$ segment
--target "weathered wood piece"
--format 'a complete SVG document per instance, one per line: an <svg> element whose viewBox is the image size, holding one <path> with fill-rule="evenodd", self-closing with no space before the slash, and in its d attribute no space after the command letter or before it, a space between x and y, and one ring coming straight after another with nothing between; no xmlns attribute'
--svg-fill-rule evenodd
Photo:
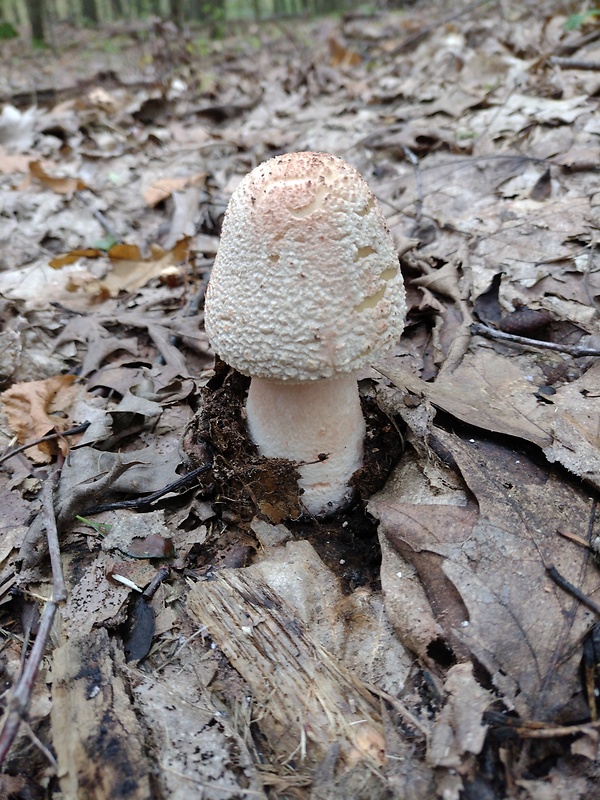
<svg viewBox="0 0 600 800"><path fill-rule="evenodd" d="M171 800L189 800L194 797L200 797L204 800L266 800L266 795L260 782L250 754L241 736L236 733L225 717L216 711L206 693L195 685L194 670L178 665L158 679L140 672L132 690L135 703L147 728L149 748L160 766L155 779L162 797Z"/></svg>
<svg viewBox="0 0 600 800"><path fill-rule="evenodd" d="M58 758L60 786L64 800L115 800L147 800L151 795L149 777L150 766L143 751L144 737L117 668L125 662L122 653L103 627L86 634L72 637L53 652L53 664L52 712L53 744Z"/></svg>
<svg viewBox="0 0 600 800"><path fill-rule="evenodd" d="M256 706L255 722L273 750L275 761L303 766L310 771L336 753L338 775L360 765L369 770L383 766L385 745L382 722L377 702L362 683L311 638L293 612L261 578L252 567L243 570L223 569L213 580L196 583L188 597L188 607L199 622L206 626L211 637L251 688Z"/></svg>

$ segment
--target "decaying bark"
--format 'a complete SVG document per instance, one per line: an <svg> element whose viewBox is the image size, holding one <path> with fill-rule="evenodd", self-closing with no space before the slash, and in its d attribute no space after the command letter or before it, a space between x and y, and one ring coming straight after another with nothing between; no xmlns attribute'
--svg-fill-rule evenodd
<svg viewBox="0 0 600 800"><path fill-rule="evenodd" d="M385 745L382 722L377 703L362 683L310 637L294 614L251 567L244 570L221 570L216 579L195 584L188 598L189 608L198 621L206 626L213 639L237 671L251 687L258 710L256 722L279 762L300 764L311 772L330 755L333 747L337 750L338 774L360 766L368 771L383 766Z"/></svg>

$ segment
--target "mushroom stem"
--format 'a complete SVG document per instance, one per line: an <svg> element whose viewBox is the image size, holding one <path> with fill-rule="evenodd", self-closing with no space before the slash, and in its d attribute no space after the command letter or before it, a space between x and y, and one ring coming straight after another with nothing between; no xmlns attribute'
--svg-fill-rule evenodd
<svg viewBox="0 0 600 800"><path fill-rule="evenodd" d="M249 432L261 455L271 458L285 458L299 463L299 487L305 491L301 497L302 504L309 513L318 516L335 510L351 497L352 491L348 485L350 477L362 464L364 439L366 427L362 412L356 378L353 374L345 374L335 378L310 381L300 384L253 377L251 382L246 405Z"/></svg>

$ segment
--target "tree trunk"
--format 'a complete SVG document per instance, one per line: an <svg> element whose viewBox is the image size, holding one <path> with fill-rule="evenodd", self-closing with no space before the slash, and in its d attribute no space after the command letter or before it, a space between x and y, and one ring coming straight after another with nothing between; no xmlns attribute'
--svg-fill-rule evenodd
<svg viewBox="0 0 600 800"><path fill-rule="evenodd" d="M45 11L45 5L44 0L27 0L26 4L30 21L32 38L34 45L45 45L45 27L44 23Z"/></svg>
<svg viewBox="0 0 600 800"><path fill-rule="evenodd" d="M122 19L124 15L123 12L123 8L121 0L111 0L110 6L111 4L112 15L114 19Z"/></svg>
<svg viewBox="0 0 600 800"><path fill-rule="evenodd" d="M82 0L82 13L86 24L90 24L97 25L99 20L98 16L98 12L95 0Z"/></svg>
<svg viewBox="0 0 600 800"><path fill-rule="evenodd" d="M184 23L183 0L171 0L170 5L171 13L170 17L172 22L181 30L183 27Z"/></svg>

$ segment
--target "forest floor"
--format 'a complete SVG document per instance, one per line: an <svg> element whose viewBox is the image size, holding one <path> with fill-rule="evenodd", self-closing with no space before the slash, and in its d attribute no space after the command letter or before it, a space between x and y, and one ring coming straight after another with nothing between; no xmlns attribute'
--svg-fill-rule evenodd
<svg viewBox="0 0 600 800"><path fill-rule="evenodd" d="M402 12L247 25L218 41L158 22L91 32L56 26L53 52L24 52L22 42L7 42L0 58L0 344L1 416L0 662L4 685L1 798L398 798L416 800L575 800L599 796L598 698L600 653L597 489L600 485L600 256L598 252L600 144L600 19L563 2L418 3ZM246 384L214 362L203 327L203 300L228 199L244 174L270 156L297 150L329 151L356 166L379 199L400 255L409 306L405 335L384 361L359 376L380 470L358 478L358 500L326 522L298 517L298 498L252 450L240 419Z"/></svg>

